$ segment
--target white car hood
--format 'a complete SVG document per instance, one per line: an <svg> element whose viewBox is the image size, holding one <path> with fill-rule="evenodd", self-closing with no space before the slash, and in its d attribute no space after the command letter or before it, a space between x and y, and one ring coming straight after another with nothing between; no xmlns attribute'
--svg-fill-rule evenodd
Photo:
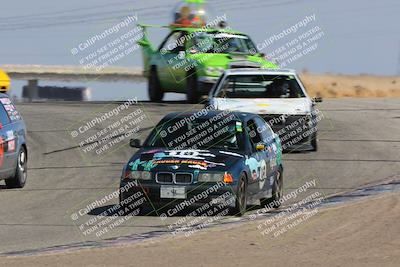
<svg viewBox="0 0 400 267"><path fill-rule="evenodd" d="M252 113L259 114L281 114L302 115L309 114L311 111L312 101L306 97L301 98L262 98L258 99L236 98L213 98L212 103L216 109L221 110L232 110Z"/></svg>

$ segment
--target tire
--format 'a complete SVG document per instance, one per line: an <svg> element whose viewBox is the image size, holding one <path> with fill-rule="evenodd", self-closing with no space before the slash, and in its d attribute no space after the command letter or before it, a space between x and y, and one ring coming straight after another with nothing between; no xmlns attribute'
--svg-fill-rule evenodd
<svg viewBox="0 0 400 267"><path fill-rule="evenodd" d="M27 178L27 152L25 148L26 147L21 146L21 148L18 154L16 171L15 172L14 176L5 180L6 186L9 188L22 188L25 186Z"/></svg>
<svg viewBox="0 0 400 267"><path fill-rule="evenodd" d="M246 210L247 202L247 185L246 176L243 172L239 180L238 188L236 194L235 203L235 207L230 209L230 213L233 215L240 217L245 214Z"/></svg>
<svg viewBox="0 0 400 267"><path fill-rule="evenodd" d="M163 92L158 78L157 71L155 67L152 67L150 73L148 80L148 94L150 101L155 102L161 102L164 96L164 92Z"/></svg>
<svg viewBox="0 0 400 267"><path fill-rule="evenodd" d="M319 149L318 148L317 133L314 133L312 136L311 144L312 148L312 149L310 150L315 152Z"/></svg>
<svg viewBox="0 0 400 267"><path fill-rule="evenodd" d="M187 74L186 82L187 80L187 94L186 92L187 101L188 103L195 104L199 103L200 99L200 94L198 90L198 81L197 76L195 72L191 72Z"/></svg>
<svg viewBox="0 0 400 267"><path fill-rule="evenodd" d="M272 187L272 197L270 198L266 198L260 199L261 205L263 206L273 203L272 207L275 208L279 208L280 204L279 200L282 198L283 192L283 173L282 169L279 169L274 180L274 183Z"/></svg>

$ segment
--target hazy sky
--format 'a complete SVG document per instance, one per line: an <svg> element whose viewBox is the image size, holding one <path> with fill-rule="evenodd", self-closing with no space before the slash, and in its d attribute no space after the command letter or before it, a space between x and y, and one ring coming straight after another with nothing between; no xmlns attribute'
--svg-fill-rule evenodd
<svg viewBox="0 0 400 267"><path fill-rule="evenodd" d="M317 26L323 31L324 35L319 41L316 50L292 63L289 67L300 70L306 69L312 72L321 73L325 72L354 74L365 73L384 75L393 75L397 73L400 57L400 1L396 0L369 1L363 0L239 0L210 0L209 3L213 5L215 15L227 14L230 27L249 34L256 43L261 43L272 35L277 34L309 16L315 14L315 20L302 29L307 30ZM144 1L104 0L34 0L2 0L2 16L0 20L0 64L32 64L77 65L79 60L71 54L70 50L81 42L121 21L126 15L137 13L140 22L163 24L170 22L172 8L177 0L148 0ZM117 65L130 66L141 66L141 55L138 51L118 61ZM297 36L300 32L291 34L263 51L267 53ZM156 31L155 40L160 41L167 33Z"/></svg>

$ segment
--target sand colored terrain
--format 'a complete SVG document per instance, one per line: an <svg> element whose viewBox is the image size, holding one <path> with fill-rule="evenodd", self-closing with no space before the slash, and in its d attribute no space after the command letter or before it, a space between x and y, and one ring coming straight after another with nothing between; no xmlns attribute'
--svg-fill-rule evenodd
<svg viewBox="0 0 400 267"><path fill-rule="evenodd" d="M264 266L400 266L400 194L391 193L340 206L334 206L320 210L312 217L281 235L275 238L271 235L267 237L262 236L257 228L260 222L255 221L226 228L220 227L201 232L189 237L174 237L170 236L133 245L100 249L84 250L66 253L36 256L11 258L0 258L0 266Z"/></svg>
<svg viewBox="0 0 400 267"><path fill-rule="evenodd" d="M378 97L400 97L400 76L381 76L359 75L343 75L321 74L316 74L302 73L300 76L308 91L311 96L319 96L327 98L355 97L359 98Z"/></svg>

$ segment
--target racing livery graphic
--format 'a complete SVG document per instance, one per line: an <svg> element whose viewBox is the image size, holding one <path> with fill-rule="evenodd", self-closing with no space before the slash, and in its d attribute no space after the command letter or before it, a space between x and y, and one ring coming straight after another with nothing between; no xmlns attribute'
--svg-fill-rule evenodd
<svg viewBox="0 0 400 267"><path fill-rule="evenodd" d="M154 205L161 206L177 200L183 200L204 191L218 183L224 184L219 189L197 203L198 204L212 200L230 191L234 199L230 207L233 214L242 215L246 212L246 203L265 202L272 199L276 200L280 199L282 193L283 173L279 137L275 135L263 119L256 114L216 111L210 111L205 113L198 112L180 113L172 113L163 118L153 130L141 146L139 140L131 140L131 146L140 148L124 167L121 179L120 188L124 188L128 183L138 184L127 191L120 191L120 202L139 191L144 191ZM256 128L266 128L270 131L257 132ZM196 138L202 136L201 141ZM204 130L208 135L203 135ZM222 126L214 128L214 125Z"/></svg>

